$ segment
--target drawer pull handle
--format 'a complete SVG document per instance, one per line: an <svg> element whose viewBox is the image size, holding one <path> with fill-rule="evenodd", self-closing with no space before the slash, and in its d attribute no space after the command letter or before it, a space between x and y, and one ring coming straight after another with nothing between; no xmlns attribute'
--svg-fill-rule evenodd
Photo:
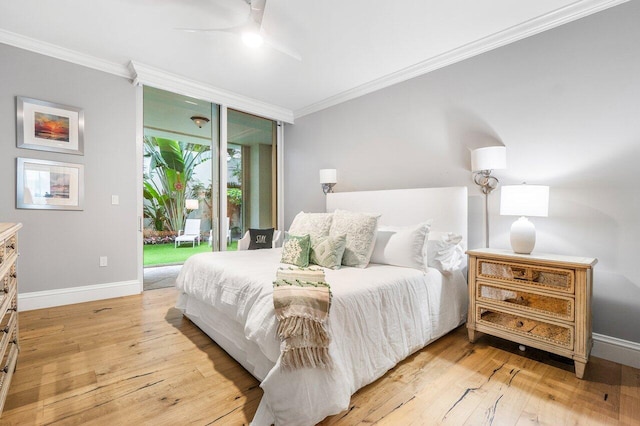
<svg viewBox="0 0 640 426"><path fill-rule="evenodd" d="M516 325L517 327L521 327L525 324L521 321L517 321Z"/></svg>

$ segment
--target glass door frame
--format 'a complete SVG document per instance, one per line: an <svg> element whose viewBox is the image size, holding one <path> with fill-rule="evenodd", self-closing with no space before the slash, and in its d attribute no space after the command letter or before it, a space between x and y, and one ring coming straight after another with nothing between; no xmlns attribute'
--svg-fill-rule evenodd
<svg viewBox="0 0 640 426"><path fill-rule="evenodd" d="M226 244L221 243L226 240L226 218L228 213L227 208L228 163L226 157L223 153L226 153L228 148L228 111L229 107L225 105L219 105L220 127L219 148L220 152L219 161L219 195L220 193L218 224L219 233L218 238L220 242L220 251L226 251ZM283 205L284 199L283 180L283 160L284 126L282 122L266 118L274 122L276 143L274 156L275 162L275 179L272 184L275 188L275 195L272 202L275 202L275 224L276 229L283 229L284 223L284 212ZM242 112L244 112L237 108L232 109Z"/></svg>

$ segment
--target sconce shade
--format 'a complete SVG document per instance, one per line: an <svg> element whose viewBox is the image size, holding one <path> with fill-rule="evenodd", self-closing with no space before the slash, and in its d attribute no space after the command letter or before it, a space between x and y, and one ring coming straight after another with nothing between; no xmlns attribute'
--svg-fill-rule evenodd
<svg viewBox="0 0 640 426"><path fill-rule="evenodd" d="M199 207L199 201L196 199L186 199L185 206L187 210L197 210Z"/></svg>
<svg viewBox="0 0 640 426"><path fill-rule="evenodd" d="M320 169L319 173L320 181L321 184L326 183L331 183L333 184L337 183L337 173L336 169Z"/></svg>
<svg viewBox="0 0 640 426"><path fill-rule="evenodd" d="M209 118L202 116L195 115L195 116L190 117L193 122L200 128L201 128L210 121Z"/></svg>
<svg viewBox="0 0 640 426"><path fill-rule="evenodd" d="M472 171L491 170L506 169L506 146L491 146L476 149L471 152Z"/></svg>
<svg viewBox="0 0 640 426"><path fill-rule="evenodd" d="M500 215L531 216L548 217L549 193L549 187L541 185L531 185L523 184L521 185L511 185L503 186L501 192L501 196Z"/></svg>

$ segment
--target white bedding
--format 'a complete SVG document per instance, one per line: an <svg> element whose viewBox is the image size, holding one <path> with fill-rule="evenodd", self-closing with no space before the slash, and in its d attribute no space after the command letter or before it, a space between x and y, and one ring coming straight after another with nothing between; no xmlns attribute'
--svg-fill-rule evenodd
<svg viewBox="0 0 640 426"><path fill-rule="evenodd" d="M260 380L264 395L252 424L314 425L329 415L338 413L348 408L350 397L355 391L378 378L404 358L464 322L467 304L466 280L459 271L445 276L433 268L426 273L414 269L373 264L364 269L344 267L339 270L325 270L333 295L329 323L331 338L330 351L334 364L333 370L305 369L289 372L280 371L278 360L281 346L275 331L278 324L273 311L272 286L281 255L281 249L207 253L191 257L184 265L177 280L177 287L182 293L177 306L204 329L215 329L210 335L225 340L226 345L218 342ZM233 347L228 344L235 339Z"/></svg>

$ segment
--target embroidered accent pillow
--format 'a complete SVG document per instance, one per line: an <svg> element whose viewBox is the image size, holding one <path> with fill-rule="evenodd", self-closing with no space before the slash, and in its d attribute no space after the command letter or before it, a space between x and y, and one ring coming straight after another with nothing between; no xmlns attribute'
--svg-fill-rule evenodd
<svg viewBox="0 0 640 426"><path fill-rule="evenodd" d="M339 269L341 264L346 244L346 235L340 235L335 237L326 236L317 238L311 248L310 255L310 263L332 269Z"/></svg>
<svg viewBox="0 0 640 426"><path fill-rule="evenodd" d="M248 248L249 250L269 248L272 248L272 244L274 231L274 228L270 228L266 229L249 229L250 241Z"/></svg>
<svg viewBox="0 0 640 426"><path fill-rule="evenodd" d="M289 232L294 235L309 235L313 245L315 239L321 237L329 236L333 217L333 213L306 213L302 211L296 215L290 227Z"/></svg>
<svg viewBox="0 0 640 426"><path fill-rule="evenodd" d="M346 244L342 262L343 265L364 268L368 265L374 246L378 220L381 215L377 215L339 210L334 211L333 220L330 231L330 236L335 237L342 235L346 235Z"/></svg>
<svg viewBox="0 0 640 426"><path fill-rule="evenodd" d="M285 233L285 237L282 249L282 254L281 263L293 264L299 267L307 267L309 264L310 240L309 235L299 236L292 235L288 233Z"/></svg>
<svg viewBox="0 0 640 426"><path fill-rule="evenodd" d="M427 271L427 243L431 223L430 221L407 227L381 227L377 230L374 248L370 261L374 263L413 268L425 272Z"/></svg>

